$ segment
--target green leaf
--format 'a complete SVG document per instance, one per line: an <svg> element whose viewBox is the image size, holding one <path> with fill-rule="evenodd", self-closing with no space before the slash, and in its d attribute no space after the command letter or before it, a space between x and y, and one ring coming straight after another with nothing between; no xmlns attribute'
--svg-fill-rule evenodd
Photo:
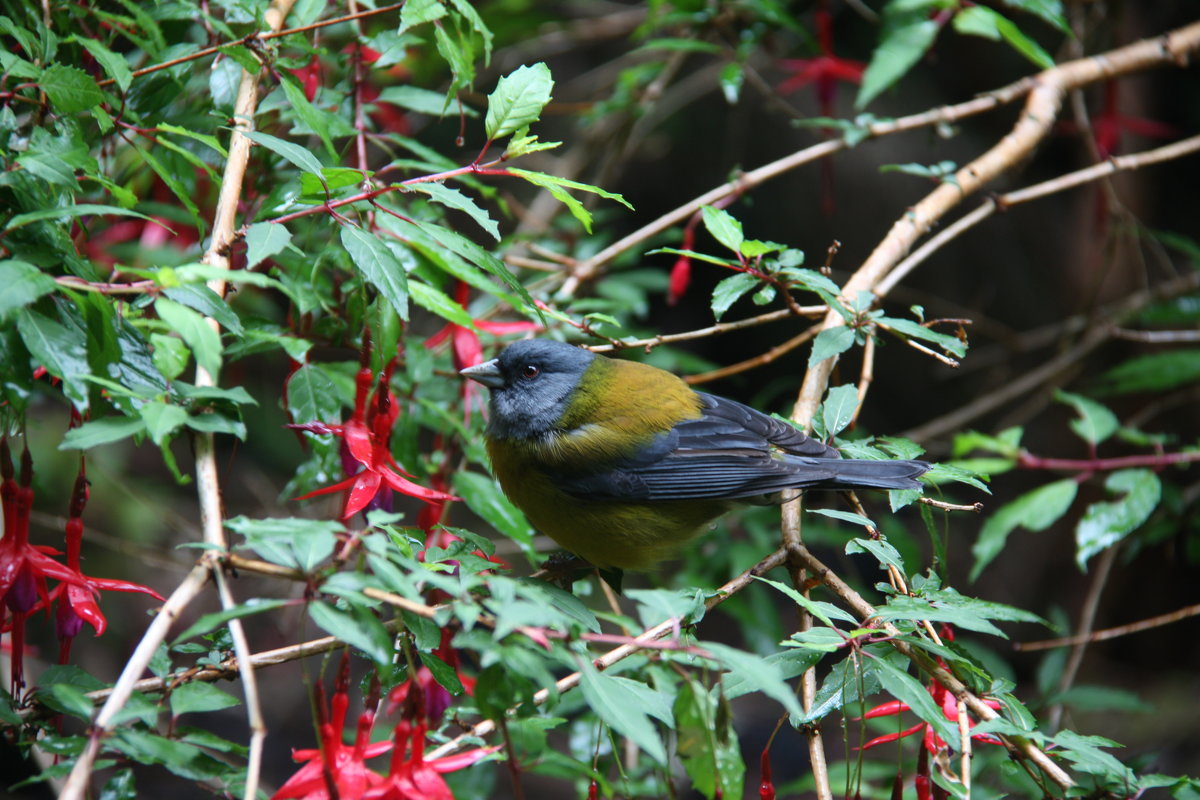
<svg viewBox="0 0 1200 800"><path fill-rule="evenodd" d="M172 405L161 401L152 401L145 404L138 410L145 425L146 431L155 445L162 446L173 433L186 424L188 417L186 410L176 405Z"/></svg>
<svg viewBox="0 0 1200 800"><path fill-rule="evenodd" d="M704 225L710 234L720 243L734 252L739 253L744 240L744 236L741 222L726 211L710 206L704 206L701 210Z"/></svg>
<svg viewBox="0 0 1200 800"><path fill-rule="evenodd" d="M1107 371L1101 378L1103 392L1110 394L1122 394L1136 392L1162 392L1200 380L1200 349L1179 349L1142 356L1123 363Z"/></svg>
<svg viewBox="0 0 1200 800"><path fill-rule="evenodd" d="M57 289L56 281L32 264L17 260L0 260L0 286L4 287L0 295L0 320L4 320L13 310L31 304L44 295Z"/></svg>
<svg viewBox="0 0 1200 800"><path fill-rule="evenodd" d="M309 605L309 617L320 627L328 633L364 653L380 666L390 665L395 652L393 636L370 610L359 606L350 605L350 611L344 611L323 602L315 601Z"/></svg>
<svg viewBox="0 0 1200 800"><path fill-rule="evenodd" d="M826 437L835 436L847 427L853 418L858 405L858 388L852 384L845 384L840 386L830 389L820 410L824 424L824 432Z"/></svg>
<svg viewBox="0 0 1200 800"><path fill-rule="evenodd" d="M970 575L970 580L975 580L983 569L1002 549L1009 534L1019 526L1034 531L1043 531L1064 515L1076 496L1078 485L1073 479L1063 479L1046 485L1025 494L994 512L984 525L972 550L975 560Z"/></svg>
<svg viewBox="0 0 1200 800"><path fill-rule="evenodd" d="M828 358L839 355L852 347L855 341L855 332L844 324L836 327L822 330L814 340L813 349L808 362L810 368Z"/></svg>
<svg viewBox="0 0 1200 800"><path fill-rule="evenodd" d="M191 682L179 686L170 692L170 703L172 715L177 717L185 713L215 711L239 705L240 700L210 684L202 682Z"/></svg>
<svg viewBox="0 0 1200 800"><path fill-rule="evenodd" d="M408 283L412 300L418 305L452 323L467 328L474 328L474 322L466 310L454 300L441 291L421 281L414 280Z"/></svg>
<svg viewBox="0 0 1200 800"><path fill-rule="evenodd" d="M88 386L86 380L91 371L88 361L87 343L84 332L74 327L70 328L37 312L22 308L17 315L17 327L23 341L34 361L44 367L53 376L63 381L63 392L80 412L89 408Z"/></svg>
<svg viewBox="0 0 1200 800"><path fill-rule="evenodd" d="M379 103L389 103L414 112L441 117L458 114L460 109L466 117L477 117L479 112L458 102L452 102L453 98L442 92L436 92L410 85L388 87L382 90L374 102Z"/></svg>
<svg viewBox="0 0 1200 800"><path fill-rule="evenodd" d="M82 689L74 685L58 683L39 687L37 694L40 700L55 710L72 715L86 721L90 721L95 705Z"/></svg>
<svg viewBox="0 0 1200 800"><path fill-rule="evenodd" d="M279 518L249 519L243 515L226 521L226 527L246 537L245 546L253 550L261 557L273 563L310 573L322 562L332 554L336 543L336 533L342 531L343 527L339 522L298 518Z"/></svg>
<svg viewBox="0 0 1200 800"><path fill-rule="evenodd" d="M566 206L570 212L584 227L587 232L591 232L592 217L582 204L567 192L568 188L596 194L607 199L612 199L632 209L632 207L621 195L606 191L595 186L542 173L515 168L509 168L508 172L545 189Z"/></svg>
<svg viewBox="0 0 1200 800"><path fill-rule="evenodd" d="M161 320L165 323L186 342L197 362L209 375L215 378L219 373L222 361L221 354L222 347L219 334L213 330L199 313L166 297L159 297L155 302L155 310Z"/></svg>
<svg viewBox="0 0 1200 800"><path fill-rule="evenodd" d="M549 68L542 62L531 65L524 65L499 80L496 88L488 99L488 108L485 120L485 132L489 142L508 135L537 121L543 108L550 101L553 82Z"/></svg>
<svg viewBox="0 0 1200 800"><path fill-rule="evenodd" d="M720 320L724 313L740 298L760 285L760 279L751 273L740 272L723 279L714 287L712 296L711 307L715 319Z"/></svg>
<svg viewBox="0 0 1200 800"><path fill-rule="evenodd" d="M145 423L141 418L123 417L106 417L101 419L89 421L78 427L67 431L57 449L61 450L74 449L86 450L101 445L121 440L145 432Z"/></svg>
<svg viewBox="0 0 1200 800"><path fill-rule="evenodd" d="M285 249L291 243L291 233L284 225L270 222L252 224L247 230L245 238L247 246L246 264L245 269L250 270L266 259L272 257Z"/></svg>
<svg viewBox="0 0 1200 800"><path fill-rule="evenodd" d="M109 215L134 217L159 225L174 235L174 231L159 221L141 213L116 206L97 204L77 204L68 206L40 209L14 216L8 221L3 230L7 231L15 229L36 221L73 219L84 216L100 216Z"/></svg>
<svg viewBox="0 0 1200 800"><path fill-rule="evenodd" d="M1048 69L1054 66L1053 58L1035 41L1022 32L1014 23L994 10L981 5L976 5L961 9L953 18L953 24L956 31L962 34L979 36L994 40L1002 39L1039 68Z"/></svg>
<svg viewBox="0 0 1200 800"><path fill-rule="evenodd" d="M1072 34L1070 26L1065 16L1061 0L1004 0L1007 6L1021 10L1034 15L1068 35Z"/></svg>
<svg viewBox="0 0 1200 800"><path fill-rule="evenodd" d="M816 514L844 521L854 525L873 528L877 527L869 518L855 513L835 509L823 508L807 508L808 513Z"/></svg>
<svg viewBox="0 0 1200 800"><path fill-rule="evenodd" d="M210 148L223 158L228 158L228 152L216 137L164 122L159 122L158 127L160 131L192 139Z"/></svg>
<svg viewBox="0 0 1200 800"><path fill-rule="evenodd" d="M872 659L868 662L871 666L884 690L894 698L904 703L922 720L927 723L948 743L956 749L960 741L956 725L947 720L938 704L934 701L928 690L915 678L902 669L892 664L886 656Z"/></svg>
<svg viewBox="0 0 1200 800"><path fill-rule="evenodd" d="M660 735L644 710L637 694L629 689L627 684L597 671L590 661L584 660L581 664L581 690L588 705L604 723L621 735L628 738L649 756L664 766L667 762L667 754Z"/></svg>
<svg viewBox="0 0 1200 800"><path fill-rule="evenodd" d="M103 102L104 95L93 78L80 68L58 64L54 64L46 69L38 82L58 112L65 115L87 110Z"/></svg>
<svg viewBox="0 0 1200 800"><path fill-rule="evenodd" d="M243 603L228 609L204 614L173 639L172 645L178 644L191 638L205 634L224 625L230 620L240 618L290 605L293 601L280 599L252 598Z"/></svg>
<svg viewBox="0 0 1200 800"><path fill-rule="evenodd" d="M355 266L366 282L378 290L403 320L407 320L409 292L406 272L399 260L380 238L369 232L348 225L341 228L341 241Z"/></svg>
<svg viewBox="0 0 1200 800"><path fill-rule="evenodd" d="M287 99L288 103L301 121L314 133L318 136L325 147L326 153L332 158L337 158L337 153L330 138L329 127L325 118L308 99L304 91L291 75L284 76L280 75L279 83Z"/></svg>
<svg viewBox="0 0 1200 800"><path fill-rule="evenodd" d="M795 693L785 680L777 664L767 661L761 657L729 646L713 642L704 642L700 645L707 651L732 674L736 676L754 691L759 691L782 705L793 718L803 717L803 712Z"/></svg>
<svg viewBox="0 0 1200 800"><path fill-rule="evenodd" d="M467 214L489 234L496 240L500 241L500 234L498 225L473 199L456 189L439 182L431 182L414 185L410 187L413 191L421 192L429 195L431 199L446 206L462 211Z"/></svg>
<svg viewBox="0 0 1200 800"><path fill-rule="evenodd" d="M163 290L163 294L173 300L217 321L223 327L234 334L240 334L244 331L240 319L223 298L204 284L184 284Z"/></svg>
<svg viewBox="0 0 1200 800"><path fill-rule="evenodd" d="M1120 426L1118 419L1115 414L1102 404L1085 397L1056 389L1054 396L1055 400L1069 404L1078 412L1080 418L1071 420L1069 424L1072 430L1085 441L1094 446L1104 441L1117 431Z"/></svg>
<svg viewBox="0 0 1200 800"><path fill-rule="evenodd" d="M309 150L286 140L258 131L245 131L244 135L256 143L273 152L303 171L320 177L323 165Z"/></svg>
<svg viewBox="0 0 1200 800"><path fill-rule="evenodd" d="M454 474L452 484L454 493L462 498L469 508L505 535L527 548L532 545L533 530L518 508L505 497L494 480L487 476L472 472L461 471Z"/></svg>
<svg viewBox="0 0 1200 800"><path fill-rule="evenodd" d="M1077 562L1082 570L1091 557L1119 542L1145 522L1157 507L1162 497L1161 480L1148 469L1127 469L1112 473L1105 482L1106 489L1111 493L1124 495L1120 500L1112 502L1100 502L1089 505L1076 528Z"/></svg>
<svg viewBox="0 0 1200 800"><path fill-rule="evenodd" d="M70 40L86 48L108 75L122 91L128 90L132 80L132 73L124 57L110 50L96 39L88 37L72 36Z"/></svg>
<svg viewBox="0 0 1200 800"><path fill-rule="evenodd" d="M448 13L446 7L438 0L410 0L404 4L400 14L400 22L397 33L402 34L410 28L442 18Z"/></svg>
<svg viewBox="0 0 1200 800"><path fill-rule="evenodd" d="M886 316L878 318L877 322L886 326L896 333L903 336L927 341L940 347L946 352L959 357L965 356L967 351L967 344L956 336L941 333L911 320Z"/></svg>
<svg viewBox="0 0 1200 800"><path fill-rule="evenodd" d="M861 87L854 105L860 109L866 106L880 93L890 87L906 74L931 47L940 28L939 22L931 18L930 11L945 4L937 0L928 0L924 2L898 2L892 1L884 10L880 41L863 76Z"/></svg>
<svg viewBox="0 0 1200 800"><path fill-rule="evenodd" d="M1112 755L1101 750L1102 747L1120 747L1117 743L1099 736L1084 736L1070 730L1062 730L1050 740L1056 745L1055 752L1072 764L1075 769L1085 773L1098 776L1107 782L1118 785L1136 785L1137 781L1132 771Z"/></svg>
<svg viewBox="0 0 1200 800"><path fill-rule="evenodd" d="M340 420L342 407L335 384L326 371L319 365L305 364L292 375L288 382L288 408L296 422L320 421L334 424Z"/></svg>
<svg viewBox="0 0 1200 800"><path fill-rule="evenodd" d="M845 550L845 554L868 553L874 555L883 566L893 566L904 575L904 566L902 556L896 548L888 542L884 540L860 538L856 538L847 543Z"/></svg>
<svg viewBox="0 0 1200 800"><path fill-rule="evenodd" d="M677 723L677 737L676 750L695 790L710 799L717 797L739 798L743 796L745 770L731 713L723 713L719 708L728 701L694 680L687 680L681 687L675 699L673 710Z"/></svg>

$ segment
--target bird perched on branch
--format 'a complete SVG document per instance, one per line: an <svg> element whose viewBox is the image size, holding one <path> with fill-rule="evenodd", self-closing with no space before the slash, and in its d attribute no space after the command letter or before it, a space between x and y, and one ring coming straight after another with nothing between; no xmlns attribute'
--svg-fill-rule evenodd
<svg viewBox="0 0 1200 800"><path fill-rule="evenodd" d="M513 343L494 359L460 372L490 389L490 417L485 438L493 470L507 496L524 511L531 523L561 546L601 568L645 569L669 555L718 517L739 504L760 504L786 501L809 489L840 490L857 488L914 489L930 464L908 460L852 460L787 424L732 400L696 391L668 371L637 362L611 359L561 342L534 339Z"/></svg>

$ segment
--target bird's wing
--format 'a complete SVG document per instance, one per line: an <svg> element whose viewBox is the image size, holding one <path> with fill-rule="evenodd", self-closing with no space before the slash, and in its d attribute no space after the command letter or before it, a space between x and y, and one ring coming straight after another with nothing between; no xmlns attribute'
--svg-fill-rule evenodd
<svg viewBox="0 0 1200 800"><path fill-rule="evenodd" d="M555 475L553 481L571 495L592 499L668 501L695 499L734 499L768 495L782 490L837 485L844 465L837 451L803 434L800 430L737 402L702 393L702 415L682 421L609 471L584 475Z"/></svg>

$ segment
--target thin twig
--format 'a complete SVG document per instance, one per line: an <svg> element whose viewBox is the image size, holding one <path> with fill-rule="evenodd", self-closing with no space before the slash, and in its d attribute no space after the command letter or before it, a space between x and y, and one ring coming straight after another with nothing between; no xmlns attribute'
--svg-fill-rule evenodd
<svg viewBox="0 0 1200 800"><path fill-rule="evenodd" d="M1097 564L1081 607L1077 629L1083 638L1073 644L1071 651L1057 686L1057 694L1060 696L1068 690L1074 682L1086 652L1099 608L1100 599L1114 565L1119 545L1113 545L1102 552ZM1065 706L1060 700L1051 707L1047 719L1047 725L1051 732L1056 731L1060 725Z"/></svg>
<svg viewBox="0 0 1200 800"><path fill-rule="evenodd" d="M819 326L813 325L792 338L752 358L707 372L693 375L685 376L684 380L690 385L697 385L738 374L770 363L799 347L817 335Z"/></svg>
<svg viewBox="0 0 1200 800"><path fill-rule="evenodd" d="M1048 640L1033 642L1016 642L1013 646L1015 650L1026 652L1076 645L1084 642L1091 643L1117 638L1170 624L1196 616L1200 616L1200 604L1193 604L1177 610L1120 626Z"/></svg>
<svg viewBox="0 0 1200 800"><path fill-rule="evenodd" d="M703 338L749 328L768 323L798 317L820 317L827 311L827 306L823 305L799 306L798 312L790 308L781 309L745 319L723 323L719 323L703 328L675 334L662 334L647 338L630 341L620 340L618 345L608 344L589 346L588 349L594 352L609 352L620 349L644 348L648 350L660 345Z"/></svg>

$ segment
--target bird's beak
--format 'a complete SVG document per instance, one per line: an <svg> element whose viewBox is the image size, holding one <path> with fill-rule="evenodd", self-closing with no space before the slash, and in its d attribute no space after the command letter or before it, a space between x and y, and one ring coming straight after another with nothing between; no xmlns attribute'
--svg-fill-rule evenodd
<svg viewBox="0 0 1200 800"><path fill-rule="evenodd" d="M504 387L504 379L495 358L486 362L461 370L459 374L473 380L491 389L496 389Z"/></svg>

